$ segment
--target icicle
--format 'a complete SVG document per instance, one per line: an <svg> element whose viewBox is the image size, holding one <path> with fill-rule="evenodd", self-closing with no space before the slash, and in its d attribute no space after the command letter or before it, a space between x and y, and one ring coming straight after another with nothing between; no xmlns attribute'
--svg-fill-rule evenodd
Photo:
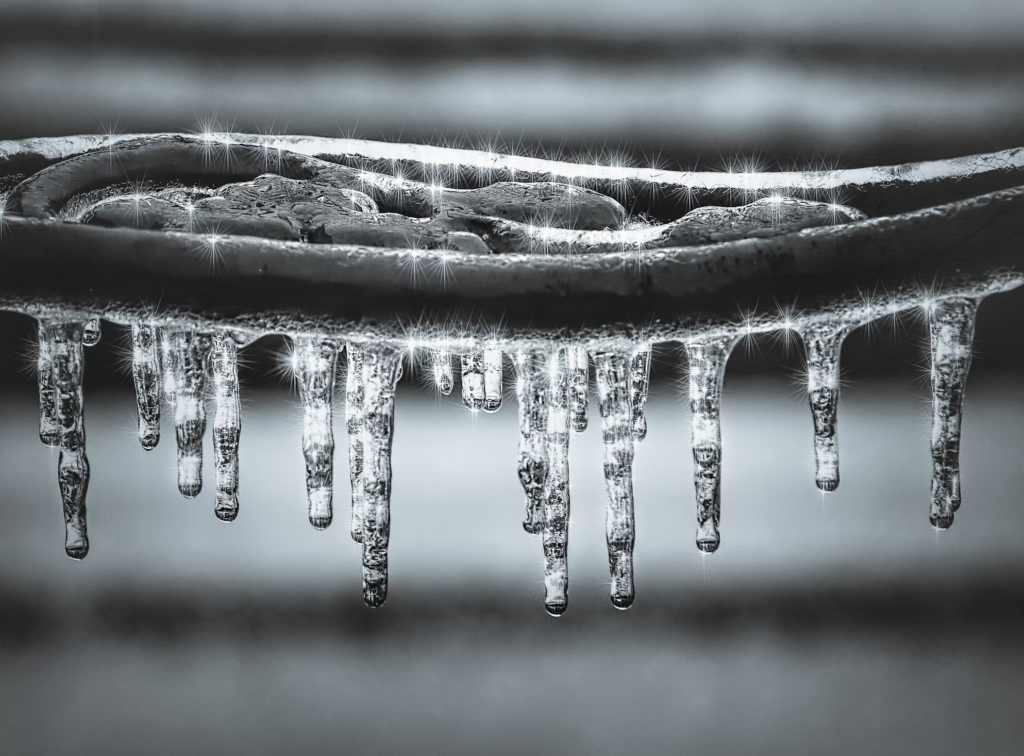
<svg viewBox="0 0 1024 756"><path fill-rule="evenodd" d="M446 396L451 394L454 383L452 361L452 357L449 351L443 350L431 350L432 370L435 383L440 393Z"/></svg>
<svg viewBox="0 0 1024 756"><path fill-rule="evenodd" d="M570 423L572 431L580 434L586 430L588 423L588 401L589 367L588 354L586 348L582 346L572 346L567 349L567 353L570 387L570 400L571 416Z"/></svg>
<svg viewBox="0 0 1024 756"><path fill-rule="evenodd" d="M483 408L485 396L483 366L483 353L473 353L462 357L462 395L464 403L470 410L478 410Z"/></svg>
<svg viewBox="0 0 1024 756"><path fill-rule="evenodd" d="M89 548L86 517L86 497L90 471L86 453L82 384L84 364L82 339L83 327L80 322L46 323L47 338L51 347L53 380L56 397L56 419L59 430L58 478L66 530L65 551L69 557L80 561L87 555Z"/></svg>
<svg viewBox="0 0 1024 756"><path fill-rule="evenodd" d="M239 470L238 453L240 430L240 405L237 354L238 342L233 334L223 331L214 335L210 359L215 401L215 415L213 427L213 444L216 473L216 493L215 515L224 522L231 522L237 517L239 504L237 495Z"/></svg>
<svg viewBox="0 0 1024 756"><path fill-rule="evenodd" d="M503 398L503 355L501 349L488 349L483 354L483 368L484 390L483 411L490 413L500 410Z"/></svg>
<svg viewBox="0 0 1024 756"><path fill-rule="evenodd" d="M368 606L376 608L385 602L387 594L387 554L390 532L391 455L394 426L394 409L395 387L402 371L400 352L386 348L364 350L364 421L365 425L364 492L365 498L362 541L363 551L363 598Z"/></svg>
<svg viewBox="0 0 1024 756"><path fill-rule="evenodd" d="M100 318L92 318L84 322L82 341L83 345L89 347L94 346L99 343L101 336L101 322Z"/></svg>
<svg viewBox="0 0 1024 756"><path fill-rule="evenodd" d="M520 433L519 447L518 475L526 496L526 513L523 525L527 533L536 534L541 532L543 517L542 507L548 460L547 441L548 408L547 401L550 378L548 353L538 350L518 352L516 363L517 376L516 387Z"/></svg>
<svg viewBox="0 0 1024 756"><path fill-rule="evenodd" d="M202 486L202 443L206 427L205 389L206 385L206 365L211 345L211 336L191 330L160 329L160 338L164 376L164 394L173 412L177 443L178 487L181 494L187 498L193 498L200 493Z"/></svg>
<svg viewBox="0 0 1024 756"><path fill-rule="evenodd" d="M364 446L363 442L364 426L364 361L362 348L349 342L346 346L347 354L346 395L346 424L348 439L348 457L351 493L351 521L350 532L352 539L358 543L362 542L362 537L364 502ZM450 358L447 362L450 373L451 366Z"/></svg>
<svg viewBox="0 0 1024 756"><path fill-rule="evenodd" d="M643 441L647 433L647 422L644 414L649 392L649 379L651 360L651 345L643 345L634 351L630 368L630 393L632 408L634 438L638 441Z"/></svg>
<svg viewBox="0 0 1024 756"><path fill-rule="evenodd" d="M633 551L635 538L632 469L634 450L632 403L630 388L631 361L628 355L605 353L595 354L600 413L602 418L602 436L604 444L604 470L607 492L606 537L611 578L611 601L618 609L626 609L632 604L634 597L633 566Z"/></svg>
<svg viewBox="0 0 1024 756"><path fill-rule="evenodd" d="M44 445L55 447L59 445L59 433L56 415L56 395L53 370L53 343L55 324L41 319L38 325L37 375L40 411L39 436Z"/></svg>
<svg viewBox="0 0 1024 756"><path fill-rule="evenodd" d="M931 372L933 425L931 441L933 472L930 521L935 528L945 529L950 527L961 501L959 459L963 396L972 355L972 346L978 300L957 297L937 301L930 320Z"/></svg>
<svg viewBox="0 0 1024 756"><path fill-rule="evenodd" d="M565 613L568 601L568 562L567 553L570 504L568 452L569 442L569 378L565 350L560 350L549 355L548 425L547 429L548 471L544 492L542 541L545 559L545 607L549 614L556 616Z"/></svg>
<svg viewBox="0 0 1024 756"><path fill-rule="evenodd" d="M721 456L720 400L727 359L737 339L731 335L686 344L689 366L689 397L691 412L693 460L698 524L696 538L697 548L706 553L712 553L718 549L720 542L719 527L720 511Z"/></svg>
<svg viewBox="0 0 1024 756"><path fill-rule="evenodd" d="M157 329L153 326L140 323L132 323L132 369L137 401L139 420L138 436L144 449L151 450L158 444L160 436L160 404L161 398L160 355L157 343Z"/></svg>
<svg viewBox="0 0 1024 756"><path fill-rule="evenodd" d="M333 459L335 446L333 432L333 392L337 352L337 345L319 337L302 336L294 338L293 362L303 409L303 450L306 466L306 484L308 499L308 518L315 529L322 530L329 526L333 518L332 502L333 488Z"/></svg>
<svg viewBox="0 0 1024 756"><path fill-rule="evenodd" d="M814 445L817 487L824 492L836 491L840 480L837 441L837 414L840 391L839 376L840 355L843 341L850 330L848 326L807 326L801 332L805 345L807 369L807 387L814 428Z"/></svg>

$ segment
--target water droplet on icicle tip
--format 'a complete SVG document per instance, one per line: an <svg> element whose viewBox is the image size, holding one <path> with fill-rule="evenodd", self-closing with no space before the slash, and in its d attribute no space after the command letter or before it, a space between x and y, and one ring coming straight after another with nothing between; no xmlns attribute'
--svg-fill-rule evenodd
<svg viewBox="0 0 1024 756"><path fill-rule="evenodd" d="M237 356L238 345L234 336L227 332L219 332L213 336L210 360L211 372L214 387L215 414L213 428L213 444L216 473L216 493L215 514L220 521L229 522L235 520L238 514L238 486L239 466L238 453L240 434L240 399Z"/></svg>
<svg viewBox="0 0 1024 756"><path fill-rule="evenodd" d="M602 436L604 447L604 471L607 493L606 535L611 583L611 603L619 609L627 609L634 601L633 554L635 538L632 469L634 454L632 403L630 391L631 360L628 354L598 353L595 357L600 412L602 419Z"/></svg>
<svg viewBox="0 0 1024 756"><path fill-rule="evenodd" d="M364 426L364 361L362 348L349 342L346 346L347 360L346 383L346 424L348 443L348 461L351 495L351 516L350 535L357 544L362 542L364 502L364 446L363 442ZM451 363L449 358L448 367L450 373Z"/></svg>
<svg viewBox="0 0 1024 756"><path fill-rule="evenodd" d="M382 606L387 597L388 563L388 549L390 533L391 457L394 428L395 387L402 373L401 353L388 347L364 350L364 511L362 540L363 552L363 599L369 607L376 608Z"/></svg>
<svg viewBox="0 0 1024 756"><path fill-rule="evenodd" d="M482 407L485 412L492 413L496 412L500 409L503 398L503 352L499 349L487 349L483 354L484 399Z"/></svg>
<svg viewBox="0 0 1024 756"><path fill-rule="evenodd" d="M57 447L59 443L59 433L56 415L56 390L53 372L53 343L56 325L50 321L40 320L38 326L37 373L40 410L39 437L43 444L50 447Z"/></svg>
<svg viewBox="0 0 1024 756"><path fill-rule="evenodd" d="M633 353L630 370L630 391L633 420L633 436L638 441L642 441L646 438L647 430L647 424L645 416L645 409L648 397L651 360L651 345L645 345L636 349Z"/></svg>
<svg viewBox="0 0 1024 756"><path fill-rule="evenodd" d="M92 318L84 322L82 341L83 345L89 347L94 346L99 343L101 336L101 322L100 318Z"/></svg>
<svg viewBox="0 0 1024 756"><path fill-rule="evenodd" d="M306 482L309 521L318 531L327 528L333 520L332 498L333 494L333 459L335 446L333 431L333 392L337 353L337 345L323 338L302 336L294 338L293 361L303 412L303 432L302 445L306 468Z"/></svg>
<svg viewBox="0 0 1024 756"><path fill-rule="evenodd" d="M837 415L840 392L839 372L842 343L850 329L846 326L824 325L809 325L800 330L805 345L808 395L813 419L816 486L823 492L832 492L838 488L840 479L837 434Z"/></svg>
<svg viewBox="0 0 1024 756"><path fill-rule="evenodd" d="M570 424L572 431L580 434L586 430L588 423L589 360L586 348L582 346L572 346L567 349L570 387L570 409L571 413Z"/></svg>
<svg viewBox="0 0 1024 756"><path fill-rule="evenodd" d="M84 359L82 339L83 327L80 322L46 322L42 329L49 345L55 401L55 413L59 444L58 479L65 525L65 551L71 559L81 560L87 555L89 548L86 515L86 497L90 473L86 452L82 384L84 368Z"/></svg>
<svg viewBox="0 0 1024 756"><path fill-rule="evenodd" d="M548 461L547 442L548 409L547 400L550 378L548 353L539 349L518 352L516 359L516 389L520 435L518 453L518 476L526 497L525 519L522 526L529 534L537 534L541 532L543 520L542 508Z"/></svg>
<svg viewBox="0 0 1024 756"><path fill-rule="evenodd" d="M971 362L973 338L978 301L974 299L956 297L937 301L930 318L931 383L932 387L932 434L931 447L933 466L930 521L935 528L948 529L952 523L961 500L959 457L963 399L966 382Z"/></svg>
<svg viewBox="0 0 1024 756"><path fill-rule="evenodd" d="M158 346L157 330L154 326L140 323L133 323L131 328L132 350L132 371L136 394L139 420L138 434L141 445L146 450L151 450L157 446L160 438L160 404L162 396L161 379L160 352Z"/></svg>
<svg viewBox="0 0 1024 756"><path fill-rule="evenodd" d="M543 497L543 518L542 539L545 563L544 569L545 607L549 614L556 616L565 613L568 602L568 523L570 511L569 472L569 378L566 351L560 350L549 354L549 380L547 437L548 467Z"/></svg>
<svg viewBox="0 0 1024 756"><path fill-rule="evenodd" d="M451 394L454 384L454 379L451 353L446 350L431 350L431 362L432 372L435 384L442 395L447 396Z"/></svg>
<svg viewBox="0 0 1024 756"><path fill-rule="evenodd" d="M161 328L159 332L162 365L164 369L164 396L172 411L177 445L178 490L187 498L194 498L200 493L202 486L202 443L207 423L205 401L207 362L211 346L210 335L187 329Z"/></svg>
<svg viewBox="0 0 1024 756"><path fill-rule="evenodd" d="M485 397L484 370L484 353L473 353L462 357L461 377L462 381L462 396L465 406L471 410L479 410L483 408Z"/></svg>
<svg viewBox="0 0 1024 756"><path fill-rule="evenodd" d="M720 545L721 436L720 417L721 394L728 357L738 340L735 336L724 336L685 344L688 357L689 393L697 516L696 544L699 550L706 553L714 553Z"/></svg>

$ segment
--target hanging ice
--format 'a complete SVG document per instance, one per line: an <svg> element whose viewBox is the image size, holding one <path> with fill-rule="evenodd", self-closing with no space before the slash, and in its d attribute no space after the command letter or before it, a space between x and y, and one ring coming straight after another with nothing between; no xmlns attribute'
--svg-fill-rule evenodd
<svg viewBox="0 0 1024 756"><path fill-rule="evenodd" d="M840 478L837 442L837 414L840 391L839 375L840 357L842 343L849 331L849 326L821 325L804 327L801 331L805 346L807 371L807 387L814 428L814 446L816 473L816 485L821 491L832 492L838 488Z"/></svg>
<svg viewBox="0 0 1024 756"><path fill-rule="evenodd" d="M484 354L478 352L462 356L461 372L462 378L462 396L465 406L473 411L483 409L485 398L484 363Z"/></svg>
<svg viewBox="0 0 1024 756"><path fill-rule="evenodd" d="M369 607L380 607L387 597L387 554L390 532L391 455L394 426L394 409L395 387L401 375L401 352L388 348L373 348L364 352L364 511L362 539L363 553L363 600Z"/></svg>
<svg viewBox="0 0 1024 756"><path fill-rule="evenodd" d="M482 407L485 412L492 413L500 409L503 398L503 355L501 349L487 349L483 354L483 364L484 398Z"/></svg>
<svg viewBox="0 0 1024 756"><path fill-rule="evenodd" d="M549 381L547 439L548 463L543 498L543 520L542 535L544 558L545 607L549 614L557 616L565 612L568 601L568 564L567 553L570 504L568 452L569 444L569 377L565 350L558 350L549 356Z"/></svg>
<svg viewBox="0 0 1024 756"><path fill-rule="evenodd" d="M516 388L520 434L519 447L518 476L526 496L526 508L523 526L528 533L537 534L541 532L543 520L543 498L548 466L547 438L548 416L547 398L550 384L549 354L540 350L525 350L516 354Z"/></svg>
<svg viewBox="0 0 1024 756"><path fill-rule="evenodd" d="M332 500L333 492L333 459L335 446L333 431L333 392L337 353L337 347L334 342L318 337L303 336L294 338L293 365L299 388L300 399L303 409L303 453L305 458L309 521L318 531L327 528L333 520Z"/></svg>
<svg viewBox="0 0 1024 756"><path fill-rule="evenodd" d="M582 346L571 346L567 350L570 386L570 404L571 414L570 425L573 432L581 433L586 430L588 423L588 401L589 367L588 354L586 348Z"/></svg>
<svg viewBox="0 0 1024 756"><path fill-rule="evenodd" d="M240 431L240 404L237 357L238 342L232 332L222 331L213 336L210 362L214 387L215 413L213 429L213 444L216 473L216 492L215 514L221 521L230 522L237 518L239 504L237 495L239 467L238 454Z"/></svg>
<svg viewBox="0 0 1024 756"><path fill-rule="evenodd" d="M434 382L441 394L446 396L452 393L454 382L452 362L452 357L449 351L442 349L431 350L431 365Z"/></svg>
<svg viewBox="0 0 1024 756"><path fill-rule="evenodd" d="M630 370L630 393L632 408L634 438L638 441L643 441L647 433L647 425L644 413L649 391L649 380L651 361L651 345L644 345L634 350Z"/></svg>
<svg viewBox="0 0 1024 756"><path fill-rule="evenodd" d="M56 412L57 398L53 370L54 333L57 327L55 323L41 319L38 325L37 375L40 411L39 436L44 445L55 447L59 445L59 433Z"/></svg>
<svg viewBox="0 0 1024 756"><path fill-rule="evenodd" d="M160 422L161 378L160 353L157 343L157 330L154 326L141 323L133 323L131 328L132 350L132 369L137 401L139 420L138 436L144 449L151 450L158 444L160 436Z"/></svg>
<svg viewBox="0 0 1024 756"><path fill-rule="evenodd" d="M93 346L99 343L101 336L101 321L99 317L89 319L84 322L83 331L82 342L84 346Z"/></svg>
<svg viewBox="0 0 1024 756"><path fill-rule="evenodd" d="M720 542L719 527L720 511L721 456L720 400L727 359L738 338L728 335L687 343L689 383L689 398L691 413L692 445L697 513L696 543L699 550L711 554L718 549Z"/></svg>
<svg viewBox="0 0 1024 756"><path fill-rule="evenodd" d="M364 499L364 442L364 361L362 348L350 342L346 345L347 359L346 386L346 424L348 443L348 460L351 494L351 519L350 532L352 539L358 543L362 542ZM451 364L449 359L448 365L450 373Z"/></svg>
<svg viewBox="0 0 1024 756"><path fill-rule="evenodd" d="M611 601L616 608L625 609L632 604L634 597L633 566L633 551L635 538L632 469L634 450L632 403L630 393L631 360L627 354L601 352L595 355L595 361L604 450L604 472L607 491L606 535L611 581Z"/></svg>
<svg viewBox="0 0 1024 756"><path fill-rule="evenodd" d="M933 527L945 529L950 527L961 501L959 459L963 397L966 381L971 362L973 337L978 300L956 297L937 301L931 314L930 327L932 406L932 432L931 447L933 467L930 520Z"/></svg>
<svg viewBox="0 0 1024 756"><path fill-rule="evenodd" d="M164 395L173 412L176 436L178 467L178 489L184 497L193 498L200 493L202 486L202 443L206 427L205 395L207 362L211 346L210 335L191 330L165 328L160 330L162 361L164 372Z"/></svg>

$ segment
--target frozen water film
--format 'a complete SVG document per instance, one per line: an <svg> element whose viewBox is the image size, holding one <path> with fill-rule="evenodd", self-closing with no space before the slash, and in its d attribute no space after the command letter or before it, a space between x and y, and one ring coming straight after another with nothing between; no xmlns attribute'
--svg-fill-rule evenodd
<svg viewBox="0 0 1024 756"><path fill-rule="evenodd" d="M337 353L337 347L334 342L320 338L303 336L294 338L292 362L298 385L303 414L303 426L302 445L306 468L306 484L309 522L318 530L326 529L333 520L333 462L335 446L333 430L333 398Z"/></svg>
<svg viewBox="0 0 1024 756"><path fill-rule="evenodd" d="M224 330L213 336L210 363L214 391L215 413L213 428L213 444L216 473L216 493L215 514L221 521L230 522L237 518L239 505L238 498L239 466L238 453L241 425L237 353L238 345L235 335Z"/></svg>
<svg viewBox="0 0 1024 756"><path fill-rule="evenodd" d="M194 498L200 493L202 486L202 444L207 422L205 401L207 366L212 341L208 334L186 329L164 328L160 332L162 359L164 370L164 395L171 408L174 421L177 446L178 486L180 493L187 498Z"/></svg>
<svg viewBox="0 0 1024 756"><path fill-rule="evenodd" d="M131 326L132 362L132 372L136 395L138 411L138 435L142 447L147 450L153 450L160 440L160 403L162 398L160 353L156 326L135 321Z"/></svg>

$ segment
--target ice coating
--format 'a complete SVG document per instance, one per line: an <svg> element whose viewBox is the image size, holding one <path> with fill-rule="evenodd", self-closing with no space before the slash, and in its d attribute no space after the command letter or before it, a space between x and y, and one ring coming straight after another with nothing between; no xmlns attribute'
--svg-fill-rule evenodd
<svg viewBox="0 0 1024 756"><path fill-rule="evenodd" d="M565 613L568 602L568 531L570 508L569 473L569 379L566 351L561 349L551 353L548 358L548 419L546 436L548 456L546 477L543 495L543 513L542 536L544 559L545 608L553 617Z"/></svg>
<svg viewBox="0 0 1024 756"><path fill-rule="evenodd" d="M364 350L364 491L365 499L362 540L363 576L363 596L365 604L374 608L382 606L387 597L388 563L388 549L390 533L391 456L394 427L395 386L402 373L401 351L385 348L369 348Z"/></svg>
<svg viewBox="0 0 1024 756"><path fill-rule="evenodd" d="M333 398L337 353L337 345L332 341L316 337L294 337L292 364L297 380L303 413L303 430L302 445L306 468L306 484L309 522L318 530L326 529L333 520L333 461L335 446L333 431Z"/></svg>
<svg viewBox="0 0 1024 756"><path fill-rule="evenodd" d="M632 409L633 435L637 441L642 441L646 438L647 430L646 418L644 414L649 391L649 381L651 361L651 345L643 345L634 350L630 364L630 398Z"/></svg>
<svg viewBox="0 0 1024 756"><path fill-rule="evenodd" d="M954 297L935 302L930 319L931 382L932 392L932 426L931 449L933 468L931 496L930 522L935 528L948 529L951 525L961 500L959 457L963 399L966 382L972 358L972 347L978 300L970 298Z"/></svg>
<svg viewBox="0 0 1024 756"><path fill-rule="evenodd" d="M432 374L435 384L442 395L450 395L453 389L454 383L454 379L452 363L452 355L448 350L442 349L438 349L430 351Z"/></svg>
<svg viewBox="0 0 1024 756"><path fill-rule="evenodd" d="M346 346L347 363L346 376L346 405L345 414L348 445L348 461L351 495L351 511L350 534L353 540L358 543L362 542L364 499L364 381L364 363L362 347L349 342Z"/></svg>
<svg viewBox="0 0 1024 756"><path fill-rule="evenodd" d="M156 326L135 321L131 326L132 360L132 372L139 416L138 431L139 440L144 449L151 450L157 446L160 438L160 403L162 398L160 352Z"/></svg>
<svg viewBox="0 0 1024 756"><path fill-rule="evenodd" d="M475 352L463 356L461 372L462 382L462 396L465 406L471 410L478 410L483 409L485 401L484 356L483 352Z"/></svg>
<svg viewBox="0 0 1024 756"><path fill-rule="evenodd" d="M699 550L706 553L714 553L720 545L719 527L721 506L720 499L722 449L721 444L720 409L722 387L728 357L738 340L736 336L728 335L686 343L688 361L689 393L697 516L696 544Z"/></svg>
<svg viewBox="0 0 1024 756"><path fill-rule="evenodd" d="M56 405L57 399L54 378L53 352L54 348L53 343L55 324L41 319L38 324L37 351L37 376L40 410L39 437L43 444L50 447L57 447L59 443L59 432L56 414Z"/></svg>
<svg viewBox="0 0 1024 756"><path fill-rule="evenodd" d="M570 425L573 433L582 433L587 429L588 421L589 357L585 346L575 345L567 348L567 352L570 386L570 408L571 414Z"/></svg>
<svg viewBox="0 0 1024 756"><path fill-rule="evenodd" d="M482 407L485 412L492 413L500 409L503 397L503 355L501 349L486 349L483 354L483 366L484 398Z"/></svg>
<svg viewBox="0 0 1024 756"><path fill-rule="evenodd" d="M548 352L542 350L521 350L516 355L516 387L519 427L518 476L525 493L526 502L523 528L530 534L540 534L543 522L543 499L548 467L547 435L548 421L548 394L550 381Z"/></svg>
<svg viewBox="0 0 1024 756"><path fill-rule="evenodd" d="M93 346L99 343L101 336L101 322L100 318L90 318L84 322L83 331L82 342L84 346Z"/></svg>
<svg viewBox="0 0 1024 756"><path fill-rule="evenodd" d="M844 325L823 324L800 329L804 341L807 376L807 388L814 429L815 477L817 487L824 492L832 492L838 488L840 479L837 434L837 415L840 392L840 358L842 343L851 328Z"/></svg>
<svg viewBox="0 0 1024 756"><path fill-rule="evenodd" d="M600 352L594 355L604 451L604 473L607 492L606 535L611 583L611 603L619 609L626 609L632 604L634 597L633 566L633 550L635 537L632 468L634 453L632 406L630 394L630 354Z"/></svg>
<svg viewBox="0 0 1024 756"><path fill-rule="evenodd" d="M230 522L237 518L239 504L238 500L239 466L238 452L241 426L237 352L238 346L235 335L222 330L213 336L210 363L214 391L215 413L213 428L213 445L216 474L216 493L215 514L221 521Z"/></svg>
<svg viewBox="0 0 1024 756"><path fill-rule="evenodd" d="M211 336L190 329L162 328L160 332L161 355L164 372L164 395L171 408L174 420L177 447L178 487L181 494L187 498L194 498L200 493L202 486L202 444L207 422L205 402L207 363L211 346Z"/></svg>

